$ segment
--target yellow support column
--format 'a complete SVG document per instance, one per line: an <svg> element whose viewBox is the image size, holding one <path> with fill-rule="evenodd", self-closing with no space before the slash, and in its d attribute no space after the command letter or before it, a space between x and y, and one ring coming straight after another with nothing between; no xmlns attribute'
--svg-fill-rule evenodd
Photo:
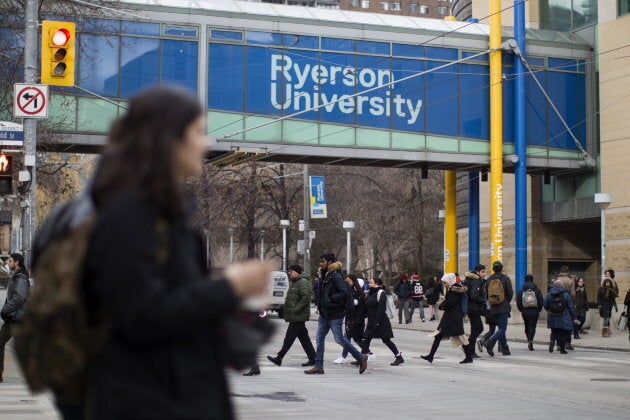
<svg viewBox="0 0 630 420"><path fill-rule="evenodd" d="M445 173L445 228L444 240L445 244L444 249L444 273L457 272L457 263L458 258L457 254L456 207L456 171L448 169Z"/></svg>
<svg viewBox="0 0 630 420"><path fill-rule="evenodd" d="M490 54L490 179L490 207L491 211L490 254L491 261L502 261L503 257L503 180L502 121L502 52L498 50ZM490 0L490 48L498 48L501 44L501 0Z"/></svg>

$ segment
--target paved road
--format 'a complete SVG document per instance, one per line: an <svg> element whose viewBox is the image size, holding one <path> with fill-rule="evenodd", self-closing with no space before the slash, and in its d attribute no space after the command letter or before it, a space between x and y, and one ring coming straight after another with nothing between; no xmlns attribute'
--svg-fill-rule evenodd
<svg viewBox="0 0 630 420"><path fill-rule="evenodd" d="M281 368L266 361L265 354L274 354L280 348L285 326L280 324L279 333L263 353L261 363L262 375L255 377L244 377L234 372L230 374L233 395L239 418L246 419L311 418L345 418L382 419L387 417L435 419L439 418L492 419L504 414L513 419L549 418L558 419L593 418L628 419L630 411L630 353L595 349L579 349L566 355L549 354L547 346L537 344L535 352L528 351L525 343L511 343L512 356L486 357L469 365L459 365L464 353L444 341L432 365L421 359L419 355L428 353L432 340L427 333L408 329L395 329L395 342L403 353L406 363L397 367L389 366L394 357L382 343L373 342L372 348L377 356L362 376L351 365L335 365L331 363L341 352L331 338L326 342L325 375L306 376L300 364L306 359L298 342L286 357ZM309 321L309 329L313 340L316 324ZM547 336L547 329L538 332L541 339Z"/></svg>

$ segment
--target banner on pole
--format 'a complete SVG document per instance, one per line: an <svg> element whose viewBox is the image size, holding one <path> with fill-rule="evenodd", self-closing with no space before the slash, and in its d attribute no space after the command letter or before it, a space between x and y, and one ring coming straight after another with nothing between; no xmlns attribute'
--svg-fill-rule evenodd
<svg viewBox="0 0 630 420"><path fill-rule="evenodd" d="M310 194L310 217L314 219L319 218L327 218L327 209L325 193L325 185L324 176L309 176Z"/></svg>

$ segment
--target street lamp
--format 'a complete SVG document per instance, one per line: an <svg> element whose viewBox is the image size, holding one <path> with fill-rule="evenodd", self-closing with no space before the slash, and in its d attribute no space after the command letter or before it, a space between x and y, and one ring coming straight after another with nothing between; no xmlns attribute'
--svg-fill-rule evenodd
<svg viewBox="0 0 630 420"><path fill-rule="evenodd" d="M229 227L228 230L230 237L229 259L230 264L234 263L233 262L234 242L233 240L234 234L235 229L233 227Z"/></svg>
<svg viewBox="0 0 630 420"><path fill-rule="evenodd" d="M596 205L600 208L601 213L600 217L601 221L601 273L602 279L605 278L606 264L606 241L605 212L608 207L612 202L612 198L610 193L596 193L594 196L594 201Z"/></svg>
<svg viewBox="0 0 630 420"><path fill-rule="evenodd" d="M346 230L347 234L347 242L346 246L347 246L346 260L347 268L347 272L350 273L351 265L351 232L355 227L355 222L351 221L343 221L343 228Z"/></svg>
<svg viewBox="0 0 630 420"><path fill-rule="evenodd" d="M281 219L283 220L280 220L280 225L283 231L283 248L282 267L283 271L286 271L287 267L287 228L288 228L290 224L290 220L285 219Z"/></svg>

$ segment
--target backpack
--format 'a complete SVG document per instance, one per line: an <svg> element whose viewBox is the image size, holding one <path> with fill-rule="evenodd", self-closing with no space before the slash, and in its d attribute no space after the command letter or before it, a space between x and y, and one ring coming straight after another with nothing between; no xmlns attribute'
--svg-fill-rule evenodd
<svg viewBox="0 0 630 420"><path fill-rule="evenodd" d="M528 289L522 293L522 295L521 299L523 308L535 308L538 306L538 302L535 291L531 289Z"/></svg>
<svg viewBox="0 0 630 420"><path fill-rule="evenodd" d="M563 295L564 293L552 295L548 308L549 315L553 315L560 316L565 312L567 305Z"/></svg>
<svg viewBox="0 0 630 420"><path fill-rule="evenodd" d="M14 328L15 346L17 358L31 392L41 392L49 388L63 401L79 401L85 385L87 360L91 350L99 341L87 323L87 313L83 292L84 263L87 253L89 241L96 219L96 211L91 197L85 193L53 210L41 226L34 240L31 266L34 282L29 298L28 312L24 320Z"/></svg>
<svg viewBox="0 0 630 420"><path fill-rule="evenodd" d="M496 277L491 279L488 283L488 300L490 304L494 306L503 303L505 299L505 292L501 281L503 277L499 278Z"/></svg>
<svg viewBox="0 0 630 420"><path fill-rule="evenodd" d="M393 319L394 318L395 310L395 305L392 293L388 293L381 289L377 293L377 301L381 302L380 301L381 294L384 293L386 294L386 309L385 313L389 319Z"/></svg>

